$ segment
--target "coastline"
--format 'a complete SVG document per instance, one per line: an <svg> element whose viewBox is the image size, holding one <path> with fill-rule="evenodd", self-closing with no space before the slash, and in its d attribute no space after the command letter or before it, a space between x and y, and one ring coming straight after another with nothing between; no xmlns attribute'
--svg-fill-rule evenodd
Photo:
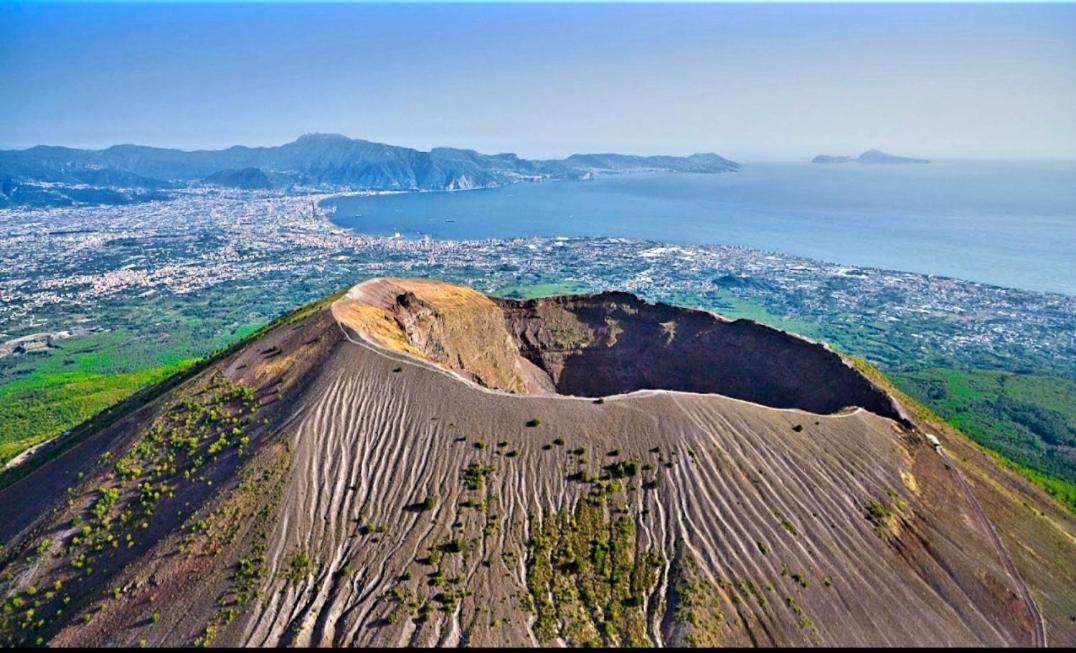
<svg viewBox="0 0 1076 653"><path fill-rule="evenodd" d="M873 187L844 199L845 186L858 184L863 173L847 175L807 164L747 164L735 175L674 173L606 175L585 184L536 182L467 189L476 193L457 190L365 191L332 194L318 203L333 225L361 235L416 240L479 242L525 238L619 238L681 246L730 245L856 268L896 271L1041 293L1076 296L1076 269L1066 252L1076 248L1073 218L1055 217L1048 211L1036 218L1038 204L1032 202L1013 216L986 200L959 211L950 208L978 187L967 188L953 198L936 188L947 201L936 208L912 201L906 208L879 212L863 201L883 202L872 198ZM866 173L889 193L909 192L908 184L918 184L920 172L909 178L901 173ZM1049 227L1041 237L1028 238L1027 220ZM1049 211L1064 213L1068 200L1043 204ZM949 183L945 165L935 184ZM761 197L771 190L778 200ZM991 179L974 177L978 185Z"/></svg>

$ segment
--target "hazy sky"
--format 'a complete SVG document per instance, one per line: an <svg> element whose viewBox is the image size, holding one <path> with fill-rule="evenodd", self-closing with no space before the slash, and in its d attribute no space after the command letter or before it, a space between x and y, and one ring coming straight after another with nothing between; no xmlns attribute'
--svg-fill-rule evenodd
<svg viewBox="0 0 1076 653"><path fill-rule="evenodd" d="M530 157L561 156L577 151L668 152L714 151L738 159L797 158L820 153L857 153L871 146L903 154L945 157L1076 156L1076 5L586 5L258 5L0 5L0 147L24 147L42 143L92 147L129 142L190 148L283 143L311 131L331 132L425 149L439 145L470 147L487 152L514 151Z"/></svg>

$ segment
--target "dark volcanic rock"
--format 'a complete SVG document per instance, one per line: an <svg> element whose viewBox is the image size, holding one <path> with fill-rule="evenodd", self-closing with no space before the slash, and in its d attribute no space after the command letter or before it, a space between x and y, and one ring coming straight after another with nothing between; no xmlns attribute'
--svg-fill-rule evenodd
<svg viewBox="0 0 1076 653"><path fill-rule="evenodd" d="M649 389L661 389L720 394L778 408L798 408L818 413L833 413L850 406L860 406L885 417L902 419L892 401L835 353L820 344L747 320L727 321L711 313L659 304L649 304L628 293L604 293L595 295L557 297L525 301L502 300L510 333L527 359L549 373L559 393L595 397Z"/></svg>

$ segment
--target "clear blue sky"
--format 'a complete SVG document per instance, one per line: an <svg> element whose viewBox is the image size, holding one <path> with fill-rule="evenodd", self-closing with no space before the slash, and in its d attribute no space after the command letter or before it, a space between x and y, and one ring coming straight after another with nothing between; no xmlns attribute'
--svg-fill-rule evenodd
<svg viewBox="0 0 1076 653"><path fill-rule="evenodd" d="M526 156L560 156L578 151L668 152L713 151L739 159L796 158L820 153L857 153L869 147L932 157L1076 156L1076 6L1072 5L578 5L128 5L0 4L0 147L24 147L42 143L94 147L126 142L192 148L283 143L310 131L331 132L425 149L439 145L471 147L488 152L514 151Z"/></svg>

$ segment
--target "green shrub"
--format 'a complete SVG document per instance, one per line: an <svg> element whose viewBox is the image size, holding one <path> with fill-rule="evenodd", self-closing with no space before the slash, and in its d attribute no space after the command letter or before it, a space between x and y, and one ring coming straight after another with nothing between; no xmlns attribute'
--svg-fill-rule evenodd
<svg viewBox="0 0 1076 653"><path fill-rule="evenodd" d="M455 538L445 543L440 546L440 550L445 553L459 553L463 551L464 547L463 539Z"/></svg>
<svg viewBox="0 0 1076 653"><path fill-rule="evenodd" d="M313 562L306 552L302 550L295 550L284 560L285 578L292 583L298 583L303 581L309 576L313 569Z"/></svg>
<svg viewBox="0 0 1076 653"><path fill-rule="evenodd" d="M871 500L866 507L868 519L879 526L883 526L886 524L890 514L888 509L883 505L877 501Z"/></svg>

